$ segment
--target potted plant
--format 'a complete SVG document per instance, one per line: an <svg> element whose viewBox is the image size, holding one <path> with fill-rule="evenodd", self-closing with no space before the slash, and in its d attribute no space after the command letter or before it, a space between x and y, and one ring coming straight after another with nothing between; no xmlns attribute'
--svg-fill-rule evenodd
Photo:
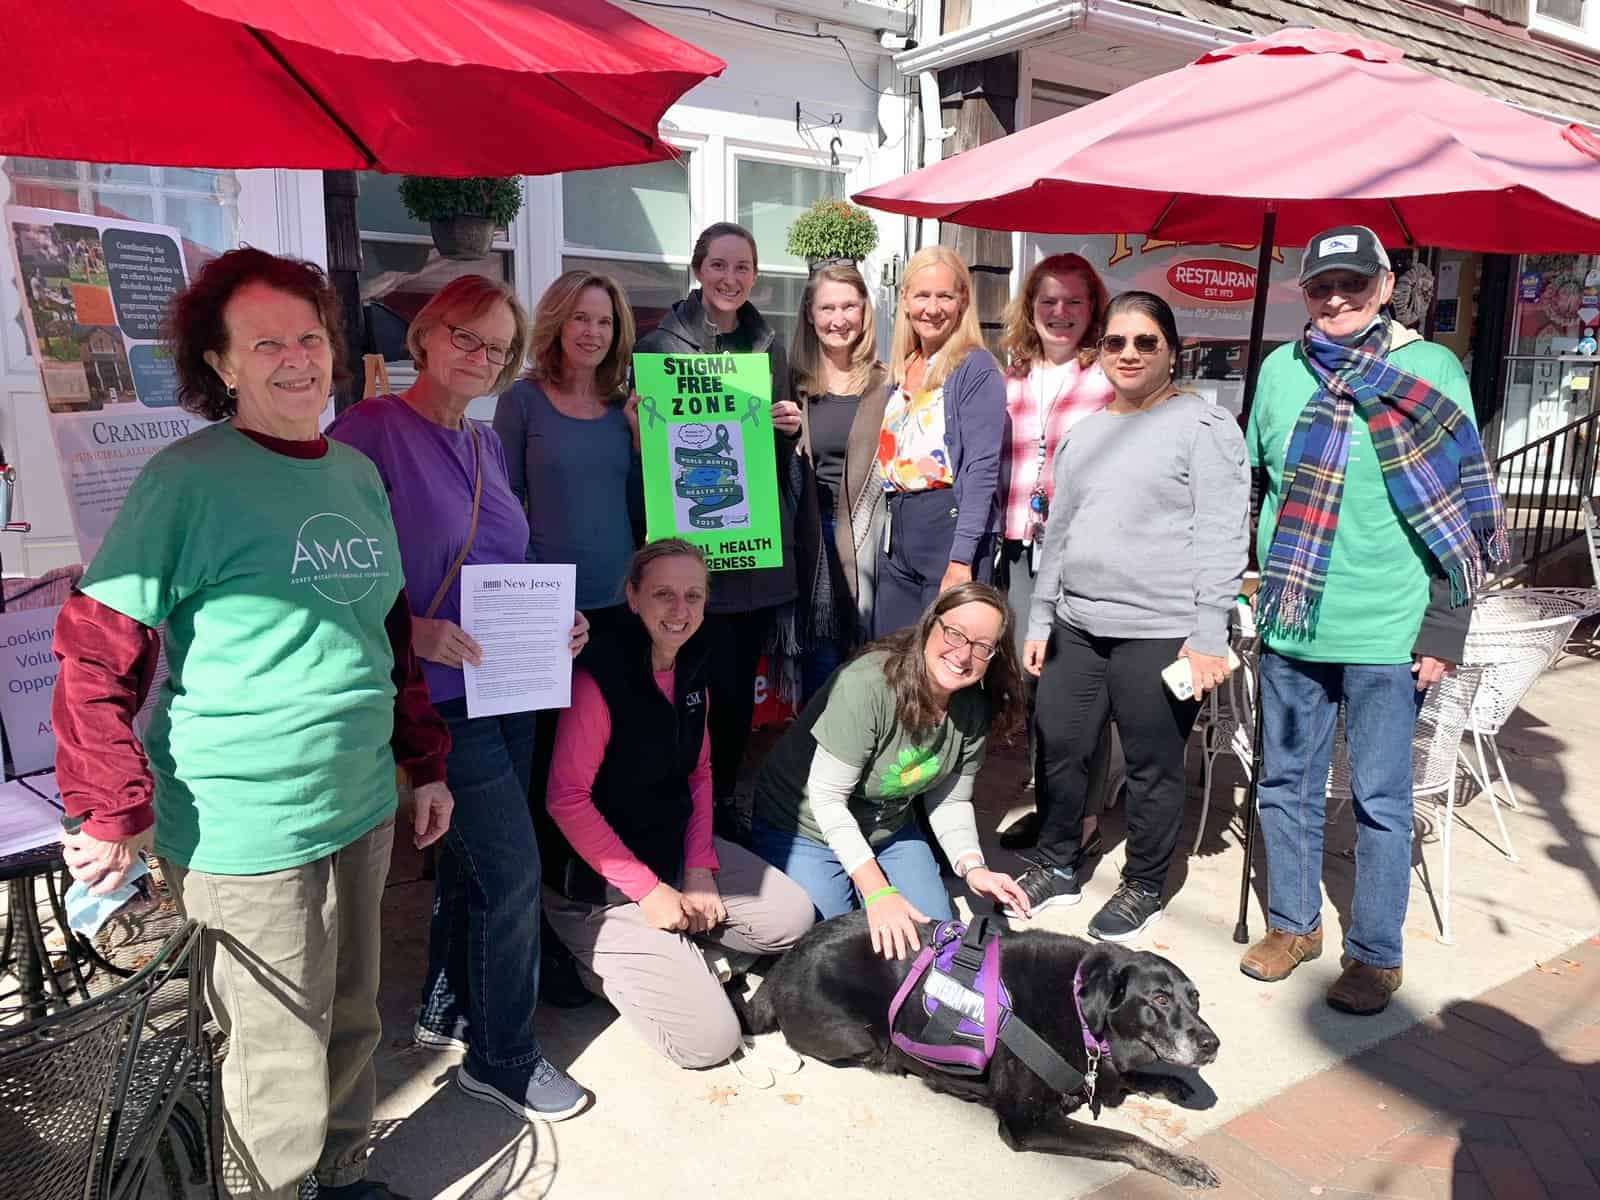
<svg viewBox="0 0 1600 1200"><path fill-rule="evenodd" d="M485 177L453 178L405 176L398 191L403 204L412 219L429 222L434 243L445 258L463 260L482 259L489 253L496 228L507 225L522 206L521 179Z"/></svg>
<svg viewBox="0 0 1600 1200"><path fill-rule="evenodd" d="M829 261L846 261L857 263L871 253L879 239L877 227L867 210L841 199L821 199L811 204L791 225L788 232L787 249L790 254L804 258L812 268Z"/></svg>

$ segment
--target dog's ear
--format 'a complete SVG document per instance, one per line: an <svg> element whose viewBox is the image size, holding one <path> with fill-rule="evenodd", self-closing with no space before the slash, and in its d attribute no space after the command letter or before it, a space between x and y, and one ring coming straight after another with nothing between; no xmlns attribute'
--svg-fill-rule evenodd
<svg viewBox="0 0 1600 1200"><path fill-rule="evenodd" d="M1133 971L1132 960L1122 959L1107 950L1097 950L1090 953L1083 965L1083 1017L1093 1031L1098 1032L1104 1029L1109 1017L1125 1000Z"/></svg>

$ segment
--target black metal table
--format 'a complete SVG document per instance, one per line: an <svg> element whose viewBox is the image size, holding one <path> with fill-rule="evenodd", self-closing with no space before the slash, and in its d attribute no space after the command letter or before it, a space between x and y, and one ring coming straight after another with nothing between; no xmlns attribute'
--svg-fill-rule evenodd
<svg viewBox="0 0 1600 1200"><path fill-rule="evenodd" d="M64 863L61 843L53 843L0 858L0 882L6 886L6 925L0 937L0 975L11 974L17 981L21 1016L27 1021L45 1015L52 1006L66 1007L90 998L88 979L96 968L124 977L131 973L106 961L89 942L68 928L63 900ZM64 939L64 968L54 965L39 918L37 883L43 880L53 920Z"/></svg>

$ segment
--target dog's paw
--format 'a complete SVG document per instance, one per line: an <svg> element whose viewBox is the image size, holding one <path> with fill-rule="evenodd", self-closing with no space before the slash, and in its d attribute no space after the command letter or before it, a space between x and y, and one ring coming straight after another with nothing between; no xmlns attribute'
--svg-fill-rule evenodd
<svg viewBox="0 0 1600 1200"><path fill-rule="evenodd" d="M1161 1159L1159 1173L1179 1187L1208 1189L1219 1187L1222 1181L1207 1164L1197 1157L1168 1153Z"/></svg>

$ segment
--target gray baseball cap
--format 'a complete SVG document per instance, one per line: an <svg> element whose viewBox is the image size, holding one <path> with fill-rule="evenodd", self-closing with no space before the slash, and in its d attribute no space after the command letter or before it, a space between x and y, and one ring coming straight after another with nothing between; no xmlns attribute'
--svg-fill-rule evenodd
<svg viewBox="0 0 1600 1200"><path fill-rule="evenodd" d="M1309 242L1305 250L1298 282L1303 287L1316 276L1332 270L1346 270L1370 277L1392 269L1390 260L1381 242L1373 230L1362 225L1348 225L1333 228L1320 233Z"/></svg>

